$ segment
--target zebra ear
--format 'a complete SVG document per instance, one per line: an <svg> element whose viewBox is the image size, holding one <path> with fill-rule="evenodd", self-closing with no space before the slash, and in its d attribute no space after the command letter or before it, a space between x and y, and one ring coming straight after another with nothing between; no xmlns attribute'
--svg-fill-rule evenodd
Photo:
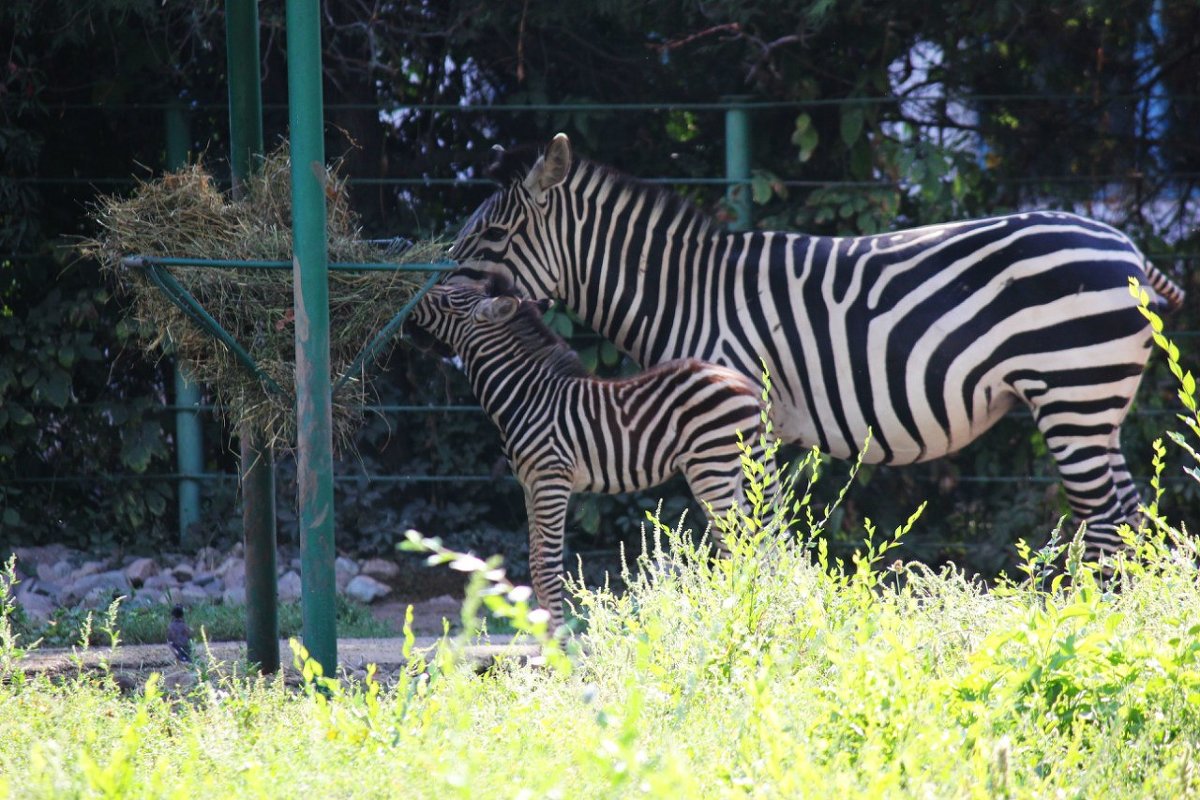
<svg viewBox="0 0 1200 800"><path fill-rule="evenodd" d="M571 145L566 134L559 132L551 141L545 152L532 167L524 182L524 186L533 196L535 200L541 200L546 191L564 182L570 169L572 161Z"/></svg>
<svg viewBox="0 0 1200 800"><path fill-rule="evenodd" d="M475 310L474 317L477 321L495 323L502 323L513 317L519 308L520 302L517 298L509 296L501 296L499 297L489 297L481 300Z"/></svg>

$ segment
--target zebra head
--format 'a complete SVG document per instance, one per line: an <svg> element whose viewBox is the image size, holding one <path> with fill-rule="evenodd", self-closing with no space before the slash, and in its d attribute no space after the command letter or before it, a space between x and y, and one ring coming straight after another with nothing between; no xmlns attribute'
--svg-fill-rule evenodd
<svg viewBox="0 0 1200 800"><path fill-rule="evenodd" d="M503 277L514 283L522 294L535 298L551 298L559 295L558 287L563 268L560 251L549 246L560 237L552 234L554 222L566 201L566 184L573 162L570 142L565 134L559 132L530 166L527 151L517 150L509 152L497 144L493 149L495 158L487 172L501 187L476 210L461 229L450 251L450 256L466 269Z"/></svg>
<svg viewBox="0 0 1200 800"><path fill-rule="evenodd" d="M460 354L473 336L502 326L514 317L523 302L511 294L496 296L489 292L486 284L472 281L436 285L418 303L413 310L410 319L412 325L422 330Z"/></svg>
<svg viewBox="0 0 1200 800"><path fill-rule="evenodd" d="M549 300L522 300L503 278L489 278L481 282L458 276L455 282L436 285L417 303L406 323L406 332L414 343L445 356L451 355L436 347L424 347L428 338L451 350L469 364L483 351L498 347L518 349L531 356L549 360L565 368L568 361L578 361L575 351L546 325L542 317L550 306Z"/></svg>

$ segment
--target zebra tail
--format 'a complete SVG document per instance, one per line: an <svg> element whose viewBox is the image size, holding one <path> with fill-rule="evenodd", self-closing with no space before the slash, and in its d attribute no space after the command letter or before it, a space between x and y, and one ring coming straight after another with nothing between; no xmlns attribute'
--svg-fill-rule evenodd
<svg viewBox="0 0 1200 800"><path fill-rule="evenodd" d="M1152 304L1152 309L1158 313L1172 314L1181 307L1186 296L1186 292L1172 280L1156 268L1147 260L1143 260L1144 270L1148 284L1158 296L1158 300Z"/></svg>

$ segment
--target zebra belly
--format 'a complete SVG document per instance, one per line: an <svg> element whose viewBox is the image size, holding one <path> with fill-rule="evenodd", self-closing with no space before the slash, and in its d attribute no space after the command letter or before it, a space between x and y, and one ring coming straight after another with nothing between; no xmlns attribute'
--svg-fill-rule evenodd
<svg viewBox="0 0 1200 800"><path fill-rule="evenodd" d="M666 482L678 472L673 457L662 457L673 451L673 442L646 443L635 442L630 450L625 442L619 447L614 446L616 440L611 438L599 448L593 446L590 453L576 452L579 460L575 473L573 491L614 494L652 489Z"/></svg>

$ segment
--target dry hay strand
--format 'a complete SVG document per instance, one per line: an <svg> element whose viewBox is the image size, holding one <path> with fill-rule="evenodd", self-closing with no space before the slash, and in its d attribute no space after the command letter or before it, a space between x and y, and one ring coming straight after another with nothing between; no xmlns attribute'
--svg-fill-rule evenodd
<svg viewBox="0 0 1200 800"><path fill-rule="evenodd" d="M81 244L83 254L98 259L130 299L129 312L138 325L144 350L153 357L175 352L184 362L192 377L212 388L220 412L234 425L249 424L263 431L273 445L285 451L295 446L295 342L292 270L171 266L168 271L243 348L282 391L273 392L228 349L170 301L142 269L122 264L127 256L292 261L290 161L286 145L263 158L240 199L220 190L202 162L139 184L129 198L103 197L91 211L101 233ZM329 280L331 381L336 385L363 349L413 296L426 277L419 273L388 271L330 271ZM334 262L376 262L411 263L444 260L445 242L421 241L395 257L363 238L357 217L349 205L345 184L335 167L325 173L329 261ZM346 447L360 424L372 377L368 362L333 394L332 418L335 448ZM373 360L383 361L395 338Z"/></svg>

